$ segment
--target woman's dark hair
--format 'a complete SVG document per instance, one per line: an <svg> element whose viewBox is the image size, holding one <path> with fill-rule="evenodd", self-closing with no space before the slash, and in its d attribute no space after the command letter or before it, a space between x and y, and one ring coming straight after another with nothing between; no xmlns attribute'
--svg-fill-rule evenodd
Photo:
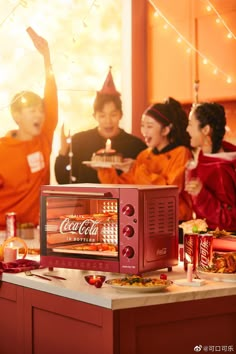
<svg viewBox="0 0 236 354"><path fill-rule="evenodd" d="M169 96L164 103L157 103L152 105L145 110L144 114L150 116L165 126L171 126L170 132L168 136L170 142L178 146L182 145L190 148L190 137L186 130L188 123L188 118L187 114L184 110L179 102L173 98Z"/></svg>
<svg viewBox="0 0 236 354"><path fill-rule="evenodd" d="M216 103L200 103L193 107L192 111L195 115L196 118L199 122L199 128L204 128L208 124L212 130L211 134L212 146L212 153L217 153L221 147L222 141L225 134L226 119L224 107L220 104Z"/></svg>
<svg viewBox="0 0 236 354"><path fill-rule="evenodd" d="M120 96L121 95L117 95L103 94L98 92L94 101L93 108L95 113L98 111L102 111L103 108L106 103L113 102L118 110L123 114L122 109L122 102Z"/></svg>

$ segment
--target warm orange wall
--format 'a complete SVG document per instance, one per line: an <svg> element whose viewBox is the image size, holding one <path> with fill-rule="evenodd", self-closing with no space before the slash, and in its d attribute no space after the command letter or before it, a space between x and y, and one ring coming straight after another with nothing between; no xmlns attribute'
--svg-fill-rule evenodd
<svg viewBox="0 0 236 354"><path fill-rule="evenodd" d="M195 54L187 55L182 44L177 44L177 34L170 29L166 31L163 28L164 21L153 16L154 12L153 8L146 0L132 0L132 113L132 132L140 137L140 119L144 109L152 102L161 101L168 96L173 96L189 107L195 99L194 84L196 69ZM224 105L230 130L226 135L226 139L236 143L236 70L235 60L236 54L236 41L227 39L221 25L217 27L214 22L214 16L204 13L202 8L192 7L194 3L190 0L182 0L177 2L173 0L155 0L154 3L159 6L168 19L191 43L195 44L194 25L194 17L198 16L198 47L215 64L231 75L235 81L230 85L226 83L226 77L221 74L214 76L212 72L212 67L206 66L199 59L199 77L200 81L199 96L199 101L216 101ZM230 1L232 7L228 7L224 17L233 32L236 33L236 1ZM220 5L230 5L225 2ZM204 4L200 1L197 5Z"/></svg>
<svg viewBox="0 0 236 354"><path fill-rule="evenodd" d="M192 46L196 47L195 25L196 11L191 0L182 0L178 2L171 0L167 2L164 0L153 1L165 16L164 20L162 16L154 17L154 8L149 3L148 10L147 28L148 78L148 101L162 100L165 96L172 96L182 101L189 102L194 101L194 91L193 87L196 74L196 54L194 50L189 54L185 51ZM236 40L227 38L227 32L223 25L217 25L215 21L217 17L215 13L209 14L203 9L198 9L198 29L196 32L198 36L198 67L200 83L199 92L199 100L221 100L236 99L236 68L235 64L236 50ZM236 32L236 0L233 7L227 13L222 15L234 33ZM227 83L227 75L229 75L234 79L232 85ZM181 44L177 42L180 33L187 42L183 39ZM208 58L208 65L203 64L203 58ZM218 75L213 74L214 68L218 68ZM185 7L180 11L180 4ZM168 24L168 29L163 28Z"/></svg>
<svg viewBox="0 0 236 354"><path fill-rule="evenodd" d="M198 64L200 82L199 89L199 101L216 101L224 105L226 113L229 131L226 135L226 139L236 143L236 67L235 63L236 53L236 41L227 39L225 29L215 24L215 15L204 14L202 8L194 9L192 0L182 0L178 2L170 0L160 0L154 2L166 16L171 23L187 38L189 42L195 45L194 20L197 12L198 18L198 49L224 72L217 75L213 74L213 66L209 65L204 65L200 56ZM145 60L147 61L147 103L162 101L166 96L171 96L190 106L195 99L194 84L196 69L196 54L187 55L183 43L179 44L177 42L178 34L171 29L164 30L163 25L167 23L161 18L154 17L154 9L149 3L147 6L147 47ZM236 0L223 16L233 32L236 33ZM232 75L234 82L231 84L226 83L227 74Z"/></svg>
<svg viewBox="0 0 236 354"><path fill-rule="evenodd" d="M154 17L154 13L153 9L149 4L148 8L147 33L147 42L148 64L147 68L148 82L148 98L149 102L161 101L168 96L172 96L179 100L192 101L192 66L191 57L184 52L176 41L176 34L174 37L172 31L170 28L166 30L162 26L166 23L159 17ZM185 9L186 19L184 22L178 22L178 26L182 32L186 33L190 31L189 25L190 11L189 7Z"/></svg>
<svg viewBox="0 0 236 354"><path fill-rule="evenodd" d="M204 54L216 64L219 68L223 70L225 74L221 73L217 75L212 74L213 68L205 65L200 61L199 65L200 77L200 99L206 100L207 99L221 100L236 99L236 67L235 63L236 51L236 41L233 39L229 40L226 35L227 35L226 29L215 24L215 15L201 17L198 19L199 25L199 47ZM230 26L235 34L236 26L235 27L236 19L236 0L235 3L235 11L228 12L224 17L227 23L234 23L234 26ZM234 80L232 84L227 84L227 75L231 75Z"/></svg>

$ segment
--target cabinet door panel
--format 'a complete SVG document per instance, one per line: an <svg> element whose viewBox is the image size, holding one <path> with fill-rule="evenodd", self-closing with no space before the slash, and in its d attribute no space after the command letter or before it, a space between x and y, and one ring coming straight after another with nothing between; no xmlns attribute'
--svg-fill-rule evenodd
<svg viewBox="0 0 236 354"><path fill-rule="evenodd" d="M6 282L1 282L0 291L0 354L9 354L16 353L16 348L18 353L24 353L23 328L23 288Z"/></svg>
<svg viewBox="0 0 236 354"><path fill-rule="evenodd" d="M25 338L26 342L26 354L50 354L54 353L58 354L77 353L89 354L93 353L100 354L109 354L113 353L113 315L112 311L103 308L73 300L29 289L25 289L25 313L26 317L25 322L28 333Z"/></svg>
<svg viewBox="0 0 236 354"><path fill-rule="evenodd" d="M200 345L208 347L213 346L219 347L230 346L235 346L236 332L236 296L229 296L226 301L225 297L209 299L189 301L178 303L173 303L134 309L129 309L121 311L120 318L120 352L132 354L155 354L159 353L164 354L177 353L186 354L193 353L195 346Z"/></svg>

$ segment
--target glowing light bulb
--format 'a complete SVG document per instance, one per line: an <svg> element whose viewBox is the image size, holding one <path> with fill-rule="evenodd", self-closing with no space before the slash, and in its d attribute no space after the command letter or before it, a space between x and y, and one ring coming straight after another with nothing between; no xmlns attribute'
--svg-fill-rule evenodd
<svg viewBox="0 0 236 354"><path fill-rule="evenodd" d="M216 68L213 70L213 74L216 75L218 74L218 68Z"/></svg>
<svg viewBox="0 0 236 354"><path fill-rule="evenodd" d="M20 3L21 6L27 8L27 4L28 5L26 0L21 0Z"/></svg>
<svg viewBox="0 0 236 354"><path fill-rule="evenodd" d="M179 43L183 42L182 41L182 40L179 36L177 39L178 44Z"/></svg>
<svg viewBox="0 0 236 354"><path fill-rule="evenodd" d="M154 13L154 17L158 17L159 16L158 11L155 11Z"/></svg>
<svg viewBox="0 0 236 354"><path fill-rule="evenodd" d="M206 9L209 13L212 9L210 5L209 4L206 8Z"/></svg>
<svg viewBox="0 0 236 354"><path fill-rule="evenodd" d="M229 75L229 78L228 76L226 81L228 84L232 83L232 79Z"/></svg>
<svg viewBox="0 0 236 354"><path fill-rule="evenodd" d="M168 29L168 25L166 24L162 27L166 30Z"/></svg>
<svg viewBox="0 0 236 354"><path fill-rule="evenodd" d="M232 39L233 37L232 33L230 32L227 34L227 38Z"/></svg>
<svg viewBox="0 0 236 354"><path fill-rule="evenodd" d="M203 64L205 65L208 64L208 61L205 57L203 60Z"/></svg>
<svg viewBox="0 0 236 354"><path fill-rule="evenodd" d="M186 50L187 54L190 54L191 52L191 48L187 48Z"/></svg>
<svg viewBox="0 0 236 354"><path fill-rule="evenodd" d="M216 21L217 25L218 24L221 22L219 18L217 18Z"/></svg>

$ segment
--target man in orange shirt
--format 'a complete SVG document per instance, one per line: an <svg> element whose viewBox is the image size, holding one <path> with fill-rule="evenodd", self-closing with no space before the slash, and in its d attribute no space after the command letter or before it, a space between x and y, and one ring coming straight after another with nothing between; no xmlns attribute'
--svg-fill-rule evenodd
<svg viewBox="0 0 236 354"><path fill-rule="evenodd" d="M40 186L49 183L50 169L50 158L53 136L58 120L58 104L56 82L51 68L50 53L47 41L38 35L32 28L28 28L27 31L37 51L43 55L46 81L43 99L36 94L30 91L22 91L14 96L11 103L11 110L12 116L18 126L17 130L11 131L4 137L0 138L0 228L5 230L5 214L9 212L16 212L18 223L33 223L35 226L39 224L40 194Z"/></svg>

